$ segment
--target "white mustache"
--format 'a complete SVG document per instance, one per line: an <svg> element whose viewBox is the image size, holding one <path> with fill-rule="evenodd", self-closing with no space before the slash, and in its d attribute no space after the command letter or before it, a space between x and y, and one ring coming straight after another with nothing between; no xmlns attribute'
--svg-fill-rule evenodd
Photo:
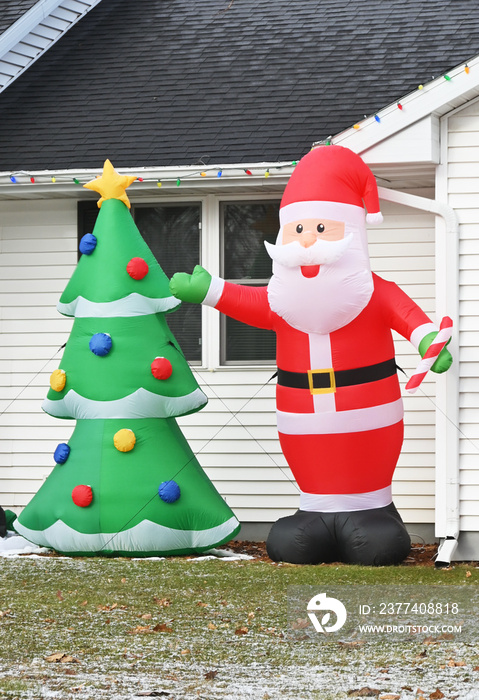
<svg viewBox="0 0 479 700"><path fill-rule="evenodd" d="M310 247L304 247L297 241L283 245L274 245L265 241L266 250L273 261L286 267L293 267L330 264L335 263L343 254L350 245L353 239L353 234L350 233L342 239L335 241L327 241L319 239Z"/></svg>

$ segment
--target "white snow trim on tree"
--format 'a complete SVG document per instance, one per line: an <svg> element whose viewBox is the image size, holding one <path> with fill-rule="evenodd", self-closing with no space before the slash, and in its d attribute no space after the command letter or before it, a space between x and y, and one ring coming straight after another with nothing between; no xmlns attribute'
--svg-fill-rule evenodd
<svg viewBox="0 0 479 700"><path fill-rule="evenodd" d="M121 399L106 401L99 401L83 397L73 390L69 390L63 398L58 400L45 399L41 408L47 413L58 418L92 419L141 418L166 418L177 417L207 404L207 396L198 388L184 396L172 397L157 395L143 388L140 388L131 394Z"/></svg>
<svg viewBox="0 0 479 700"><path fill-rule="evenodd" d="M68 303L58 302L57 309L61 314L78 318L95 318L130 317L168 312L179 306L181 302L173 296L162 298L152 298L141 295L137 293L133 293L123 298L109 302L96 302L90 301L81 296Z"/></svg>
<svg viewBox="0 0 479 700"><path fill-rule="evenodd" d="M100 553L103 549L106 553L110 551L127 552L169 552L213 546L228 536L238 527L239 523L235 516L217 526L203 530L180 530L171 528L146 520L127 530L117 533L82 533L75 530L60 520L44 530L32 530L16 522L15 527L20 534L31 542L63 552L91 552Z"/></svg>

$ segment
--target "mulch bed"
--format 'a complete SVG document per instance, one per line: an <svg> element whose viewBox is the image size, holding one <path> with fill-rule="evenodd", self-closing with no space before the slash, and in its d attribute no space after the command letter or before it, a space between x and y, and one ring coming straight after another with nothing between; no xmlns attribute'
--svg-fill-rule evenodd
<svg viewBox="0 0 479 700"><path fill-rule="evenodd" d="M434 566L435 559L438 548L438 544L430 544L412 543L411 553L400 566ZM242 541L232 540L223 547L240 554L246 554L253 557L256 560L270 562L272 561L267 554L265 542ZM337 563L333 563L328 566L333 566Z"/></svg>

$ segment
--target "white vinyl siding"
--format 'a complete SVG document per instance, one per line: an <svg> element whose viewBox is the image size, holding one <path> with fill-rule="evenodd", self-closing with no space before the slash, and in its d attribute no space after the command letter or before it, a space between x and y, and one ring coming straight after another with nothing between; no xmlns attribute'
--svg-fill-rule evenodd
<svg viewBox="0 0 479 700"><path fill-rule="evenodd" d="M460 335L459 418L459 467L460 531L479 532L479 374L479 161L479 101L476 100L468 106L451 114L447 120L447 182L448 204L456 210L459 222L459 331Z"/></svg>
<svg viewBox="0 0 479 700"><path fill-rule="evenodd" d="M50 372L57 367L61 353L55 354L69 336L71 322L56 311L56 304L76 265L76 202L72 200L0 202L0 289L1 321L0 354L1 410L7 410L0 418L0 504L18 511L29 501L53 466L53 452L58 442L67 441L73 429L73 421L58 420L42 413L41 404L47 392ZM242 522L272 522L295 511L299 503L299 492L280 450L275 423L274 379L268 383L276 367L219 367L219 316L215 310L205 309L205 356L208 369L191 368L210 400L205 409L178 421L203 467ZM372 269L383 277L397 282L434 319L435 279L434 274L434 216L383 201L384 225L369 230ZM411 523L432 523L434 519L434 397L435 379L429 376L423 385L424 393L406 397L406 436L393 486L394 499L405 521ZM397 339L398 363L409 374L417 365L418 355L408 342ZM212 252L218 249L217 241L204 241L203 261L211 270ZM219 235L219 226L208 226L209 236ZM211 198L208 206L218 206L219 199ZM403 387L406 380L400 376Z"/></svg>
<svg viewBox="0 0 479 700"><path fill-rule="evenodd" d="M56 304L74 269L76 262L76 202L71 200L45 201L0 202L0 505L5 508L13 508L16 512L30 500L54 465L53 452L58 443L68 440L73 428L73 422L54 419L41 411L41 405L49 387L49 376L58 365L61 355L59 349L68 338L72 322L56 312Z"/></svg>
<svg viewBox="0 0 479 700"><path fill-rule="evenodd" d="M368 235L372 270L387 279L396 282L425 312L435 322L435 220L432 214L388 202L380 202L385 221L378 227L369 230ZM431 373L426 377L417 393L413 395L406 394L404 390L407 379L400 371L398 375L401 386L405 410L405 439L393 481L393 499L406 523L434 523L435 489L435 376ZM416 367L420 358L414 346L394 332L397 363L409 377ZM421 191L411 193L425 196L433 194Z"/></svg>

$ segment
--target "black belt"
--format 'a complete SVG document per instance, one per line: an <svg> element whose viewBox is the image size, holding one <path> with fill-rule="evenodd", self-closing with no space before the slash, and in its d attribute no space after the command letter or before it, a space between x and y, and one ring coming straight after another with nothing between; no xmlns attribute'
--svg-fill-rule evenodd
<svg viewBox="0 0 479 700"><path fill-rule="evenodd" d="M353 369L336 371L332 369L316 370L310 370L306 373L283 370L278 368L277 374L279 385L291 388L309 389L312 394L319 393L334 393L337 387L343 387L376 381L395 375L398 368L394 358L376 364Z"/></svg>

